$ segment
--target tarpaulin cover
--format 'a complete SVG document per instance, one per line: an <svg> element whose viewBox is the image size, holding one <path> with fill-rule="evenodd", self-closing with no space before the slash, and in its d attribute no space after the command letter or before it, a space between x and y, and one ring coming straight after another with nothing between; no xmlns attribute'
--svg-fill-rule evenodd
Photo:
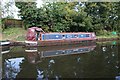
<svg viewBox="0 0 120 80"><path fill-rule="evenodd" d="M40 31L43 29L37 27L33 27L28 29L26 37L27 37L27 40L31 41L35 41L36 39L36 34L35 30Z"/></svg>

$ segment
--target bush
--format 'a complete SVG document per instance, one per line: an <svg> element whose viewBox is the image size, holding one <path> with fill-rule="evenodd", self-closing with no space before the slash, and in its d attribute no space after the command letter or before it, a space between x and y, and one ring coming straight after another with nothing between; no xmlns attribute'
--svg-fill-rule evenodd
<svg viewBox="0 0 120 80"><path fill-rule="evenodd" d="M96 35L99 36L113 36L112 32L104 30L100 30L96 32Z"/></svg>

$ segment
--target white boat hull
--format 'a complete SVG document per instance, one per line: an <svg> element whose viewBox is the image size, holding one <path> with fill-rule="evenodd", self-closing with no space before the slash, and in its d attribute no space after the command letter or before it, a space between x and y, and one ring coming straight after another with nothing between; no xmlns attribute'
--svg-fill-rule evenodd
<svg viewBox="0 0 120 80"><path fill-rule="evenodd" d="M8 41L1 41L0 44L1 46L8 45L11 43Z"/></svg>

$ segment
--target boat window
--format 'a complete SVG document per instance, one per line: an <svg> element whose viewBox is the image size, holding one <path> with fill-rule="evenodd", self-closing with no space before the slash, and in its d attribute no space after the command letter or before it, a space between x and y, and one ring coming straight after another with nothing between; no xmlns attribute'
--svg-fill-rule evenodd
<svg viewBox="0 0 120 80"><path fill-rule="evenodd" d="M73 35L76 37L74 38L78 38L78 35L77 34Z"/></svg>
<svg viewBox="0 0 120 80"><path fill-rule="evenodd" d="M89 37L89 34L86 34L86 37Z"/></svg>
<svg viewBox="0 0 120 80"><path fill-rule="evenodd" d="M65 35L62 35L62 39L65 39Z"/></svg>

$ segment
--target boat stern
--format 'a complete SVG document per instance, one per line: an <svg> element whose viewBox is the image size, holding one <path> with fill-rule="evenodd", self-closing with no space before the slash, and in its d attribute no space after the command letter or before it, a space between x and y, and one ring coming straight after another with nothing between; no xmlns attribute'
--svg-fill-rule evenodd
<svg viewBox="0 0 120 80"><path fill-rule="evenodd" d="M91 34L91 38L94 40L96 40L97 39L95 33L94 32Z"/></svg>

